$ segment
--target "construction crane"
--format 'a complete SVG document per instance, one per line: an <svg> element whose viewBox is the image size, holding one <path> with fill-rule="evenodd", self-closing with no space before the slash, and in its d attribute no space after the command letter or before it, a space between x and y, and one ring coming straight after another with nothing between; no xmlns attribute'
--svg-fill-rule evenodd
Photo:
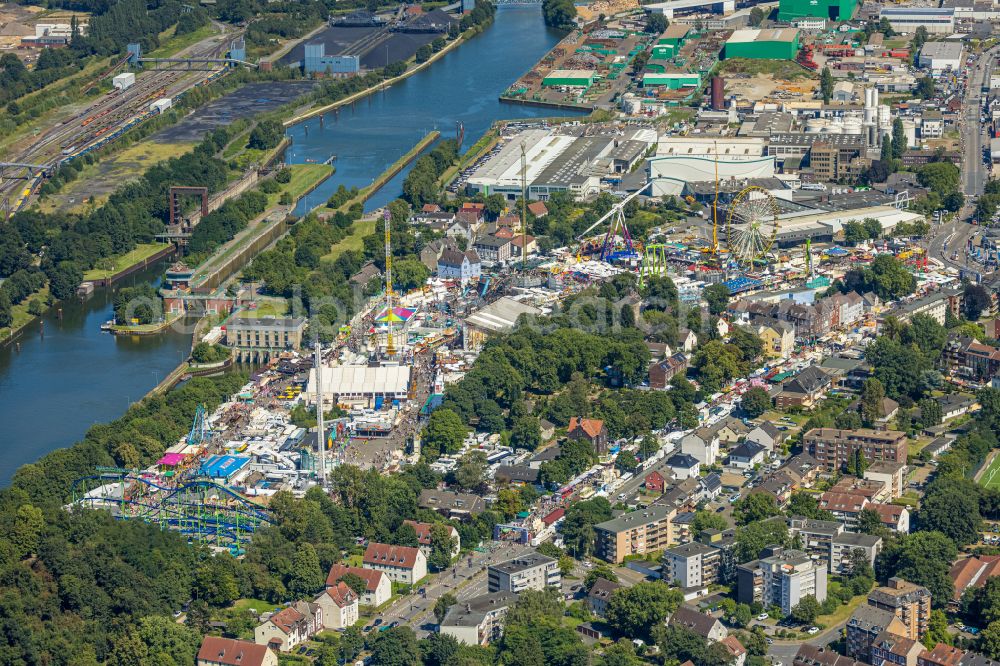
<svg viewBox="0 0 1000 666"><path fill-rule="evenodd" d="M393 300L392 296L393 292L391 270L392 255L391 244L391 213L388 205L384 210L385 258L385 284L386 318L387 333L386 342L386 356L390 358L395 356L395 349L392 330L393 306Z"/></svg>
<svg viewBox="0 0 1000 666"><path fill-rule="evenodd" d="M526 228L527 224L526 207L527 192L526 179L526 152L524 142L522 142L520 147L521 153L521 215L522 245L521 251L522 261L522 270L526 270L527 244L527 233Z"/></svg>
<svg viewBox="0 0 1000 666"><path fill-rule="evenodd" d="M314 368L316 375L316 407L317 429L317 445L318 469L321 487L326 487L325 459L326 458L325 449L326 440L324 423L323 402L323 394L321 386L322 366L321 346L317 337L315 344Z"/></svg>

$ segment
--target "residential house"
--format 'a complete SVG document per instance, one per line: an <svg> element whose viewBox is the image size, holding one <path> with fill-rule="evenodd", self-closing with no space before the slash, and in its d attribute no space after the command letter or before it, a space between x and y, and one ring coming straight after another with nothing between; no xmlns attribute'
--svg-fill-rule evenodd
<svg viewBox="0 0 1000 666"><path fill-rule="evenodd" d="M1000 575L1000 555L978 555L959 560L952 565L949 575L952 581L954 590L952 602L957 604L967 590L980 588L984 586L989 579Z"/></svg>
<svg viewBox="0 0 1000 666"><path fill-rule="evenodd" d="M417 535L419 548L424 552L425 556L430 557L432 546L432 540L431 535L432 529L435 525L439 525L448 530L452 543L452 557L457 557L461 549L461 541L460 536L456 528L450 524L442 523L435 524L410 520L404 520L403 524L413 527Z"/></svg>
<svg viewBox="0 0 1000 666"><path fill-rule="evenodd" d="M680 350L686 353L692 353L697 345L697 335L687 328L680 328L678 332L678 345Z"/></svg>
<svg viewBox="0 0 1000 666"><path fill-rule="evenodd" d="M985 383L993 377L1000 376L1000 349L981 343L970 337L950 334L947 340L941 359L945 371L952 376L979 383Z"/></svg>
<svg viewBox="0 0 1000 666"><path fill-rule="evenodd" d="M874 415L877 422L881 423L885 423L891 420L898 414L899 406L898 402L888 397L883 397L879 402L876 412ZM861 400L854 400L848 407L848 411L861 412Z"/></svg>
<svg viewBox="0 0 1000 666"><path fill-rule="evenodd" d="M504 262L510 259L512 255L512 244L510 239L501 238L494 235L488 235L479 238L474 242L473 247L483 261L493 262L495 263Z"/></svg>
<svg viewBox="0 0 1000 666"><path fill-rule="evenodd" d="M723 318L720 317L715 320L715 328L719 338L724 339L729 335L730 327L729 323Z"/></svg>
<svg viewBox="0 0 1000 666"><path fill-rule="evenodd" d="M865 497L871 502L886 502L892 499L891 485L888 481L873 479L860 479L856 477L845 475L838 480L829 490L835 493L845 493L861 495Z"/></svg>
<svg viewBox="0 0 1000 666"><path fill-rule="evenodd" d="M763 343L765 356L774 359L786 359L794 352L795 340L795 328L793 323L767 317L762 317L753 321L750 329L760 337Z"/></svg>
<svg viewBox="0 0 1000 666"><path fill-rule="evenodd" d="M664 578L669 582L677 582L682 589L701 588L719 582L721 556L721 551L708 544L695 541L665 549L662 558L664 570Z"/></svg>
<svg viewBox="0 0 1000 666"><path fill-rule="evenodd" d="M902 621L906 629L900 634L915 640L920 640L928 629L931 610L931 594L926 588L897 577L889 578L888 585L876 588L868 595L868 605L892 612Z"/></svg>
<svg viewBox="0 0 1000 666"><path fill-rule="evenodd" d="M366 587L359 600L361 605L372 607L378 607L387 602L391 598L392 592L390 579L384 572L375 570L338 564L331 566L326 583L327 587L334 587L349 574L360 578L365 581Z"/></svg>
<svg viewBox="0 0 1000 666"><path fill-rule="evenodd" d="M942 413L942 419L946 422L964 415L978 406L975 398L958 394L948 394L934 398L941 407Z"/></svg>
<svg viewBox="0 0 1000 666"><path fill-rule="evenodd" d="M520 234L515 234L511 240L511 248L513 257L520 258L525 255L530 256L538 251L538 245L535 236ZM522 246L527 245L527 253L523 252Z"/></svg>
<svg viewBox="0 0 1000 666"><path fill-rule="evenodd" d="M760 603L766 607L773 605L779 606L783 615L787 615L806 596L813 595L820 603L827 597L827 567L821 563L816 562L805 552L793 549L786 550L779 547L768 547L764 552L765 557L737 566L737 581L738 601L742 603Z"/></svg>
<svg viewBox="0 0 1000 666"><path fill-rule="evenodd" d="M684 353L678 352L660 361L651 364L648 371L649 381L650 387L654 389L665 389L669 386L672 379L678 375L684 376L688 367L688 358Z"/></svg>
<svg viewBox="0 0 1000 666"><path fill-rule="evenodd" d="M461 213L457 215L455 220L449 224L445 230L446 237L456 239L461 238L465 240L467 247L472 245L478 223L470 220L467 215Z"/></svg>
<svg viewBox="0 0 1000 666"><path fill-rule="evenodd" d="M352 288L363 290L371 281L382 277L382 271L372 262L366 262L358 272L351 276L348 281Z"/></svg>
<svg viewBox="0 0 1000 666"><path fill-rule="evenodd" d="M924 649L918 657L917 666L959 666L966 655L965 651L953 646L942 643L937 643L933 649L929 650Z"/></svg>
<svg viewBox="0 0 1000 666"><path fill-rule="evenodd" d="M788 472L782 468L776 471L766 475L760 482L749 491L749 494L766 494L774 498L775 502L779 507L784 505L789 499L793 491L797 489L798 485L795 478Z"/></svg>
<svg viewBox="0 0 1000 666"><path fill-rule="evenodd" d="M545 205L543 201L536 201L528 204L527 207L528 211L536 218L540 218L545 217L548 213L547 207Z"/></svg>
<svg viewBox="0 0 1000 666"><path fill-rule="evenodd" d="M751 442L755 442L764 447L767 452L775 452L784 442L786 438L782 431L777 428L774 424L768 421L764 421L750 430L746 436L746 441Z"/></svg>
<svg viewBox="0 0 1000 666"><path fill-rule="evenodd" d="M561 452L561 445L557 442L552 445L544 448L535 453L528 461L528 466L536 469L540 469L541 465L546 462L550 462L558 458ZM551 439L551 434L549 438Z"/></svg>
<svg viewBox="0 0 1000 666"><path fill-rule="evenodd" d="M672 472L675 479L681 480L697 478L698 476L701 463L698 459L691 455L683 453L679 453L672 456L666 460L666 464Z"/></svg>
<svg viewBox="0 0 1000 666"><path fill-rule="evenodd" d="M499 465L494 474L494 479L500 483L507 483L518 486L529 485L537 485L539 482L539 468L534 468L528 465Z"/></svg>
<svg viewBox="0 0 1000 666"><path fill-rule="evenodd" d="M427 575L427 558L419 548L400 546L370 542L367 547L363 559L364 567L385 573L391 581L413 586Z"/></svg>
<svg viewBox="0 0 1000 666"><path fill-rule="evenodd" d="M686 604L681 604L668 620L668 625L680 627L700 636L711 643L720 641L728 636L728 632L724 625L717 619L698 610Z"/></svg>
<svg viewBox="0 0 1000 666"><path fill-rule="evenodd" d="M601 455L606 454L608 449L608 433L603 420L578 417L571 417L568 424L567 435L570 439L580 440L580 439L588 441L594 448L595 452Z"/></svg>
<svg viewBox="0 0 1000 666"><path fill-rule="evenodd" d="M907 466L905 462L887 461L874 461L863 472L864 479L884 483L888 489L889 499L901 497L906 487Z"/></svg>
<svg viewBox="0 0 1000 666"><path fill-rule="evenodd" d="M359 613L359 597L356 592L342 581L332 586L329 586L314 599L313 603L322 608L323 628L327 629L340 630L352 626L358 621Z"/></svg>
<svg viewBox="0 0 1000 666"><path fill-rule="evenodd" d="M559 588L561 581L561 573L557 560L536 552L532 552L501 563L493 564L488 567L488 580L489 592L507 591L517 593L527 590L542 590L548 587Z"/></svg>
<svg viewBox="0 0 1000 666"><path fill-rule="evenodd" d="M456 250L444 250L438 258L436 268L438 276L443 279L457 279L463 285L472 280L478 280L481 276L481 263L474 249L464 252Z"/></svg>
<svg viewBox="0 0 1000 666"><path fill-rule="evenodd" d="M734 444L740 441L749 433L750 429L744 422L736 418L730 416L723 419L711 427L721 443Z"/></svg>
<svg viewBox="0 0 1000 666"><path fill-rule="evenodd" d="M780 392L775 399L776 406L780 409L785 409L797 406L808 408L814 407L831 387L831 376L815 365L811 365L783 384Z"/></svg>
<svg viewBox="0 0 1000 666"><path fill-rule="evenodd" d="M832 513L845 527L849 531L858 531L858 518L861 511L866 508L869 503L868 498L863 495L851 493L842 493L827 491L822 494L819 499L819 508Z"/></svg>
<svg viewBox="0 0 1000 666"><path fill-rule="evenodd" d="M432 240L421 249L420 256L420 260L426 267L432 271L438 271L439 260L445 251L461 253L455 240L452 238L444 237L446 238Z"/></svg>
<svg viewBox="0 0 1000 666"><path fill-rule="evenodd" d="M874 511L878 514L882 524L889 529L904 534L910 532L910 514L908 508L900 505L877 503L869 503L866 508L870 510Z"/></svg>
<svg viewBox="0 0 1000 666"><path fill-rule="evenodd" d="M197 666L278 666L278 660L277 655L265 646L253 642L213 636L205 636L203 640L197 655Z"/></svg>
<svg viewBox="0 0 1000 666"><path fill-rule="evenodd" d="M719 438L718 433L706 427L701 427L684 436L681 440L681 452L694 457L702 464L708 466L714 465L719 455Z"/></svg>
<svg viewBox="0 0 1000 666"><path fill-rule="evenodd" d="M613 582L599 577L594 583L590 590L586 599L586 602L592 612L599 617L604 617L608 603L613 592L621 587L620 583Z"/></svg>
<svg viewBox="0 0 1000 666"><path fill-rule="evenodd" d="M906 436L903 432L891 430L878 431L864 428L855 430L842 430L834 428L815 428L805 433L803 440L803 448L818 461L832 469L843 469L854 458L856 450L860 449L868 462L883 461L906 462L908 451Z"/></svg>
<svg viewBox="0 0 1000 666"><path fill-rule="evenodd" d="M702 499L708 501L714 500L721 494L723 487L721 477L716 473L711 473L699 478L698 482L700 486Z"/></svg>
<svg viewBox="0 0 1000 666"><path fill-rule="evenodd" d="M846 625L846 651L848 656L854 659L870 663L871 647L884 630L903 635L907 632L905 625L890 611L867 605L860 605L852 614Z"/></svg>
<svg viewBox="0 0 1000 666"><path fill-rule="evenodd" d="M827 562L829 571L832 560L833 540L844 533L844 525L838 521L812 519L799 516L793 516L788 519L789 536L798 538L801 544L801 549L815 559Z"/></svg>
<svg viewBox="0 0 1000 666"><path fill-rule="evenodd" d="M451 606L439 626L439 633L451 636L464 645L485 646L501 638L505 619L510 608L517 600L517 594L510 592L496 592L479 596Z"/></svg>
<svg viewBox="0 0 1000 666"><path fill-rule="evenodd" d="M740 444L730 452L728 460L728 466L744 470L751 469L763 463L765 458L765 447L755 442L747 441Z"/></svg>
<svg viewBox="0 0 1000 666"><path fill-rule="evenodd" d="M850 574L853 554L859 551L863 553L869 565L874 566L875 560L883 545L881 537L873 535L844 532L834 537L831 543L831 551L829 561L829 572L836 574Z"/></svg>
<svg viewBox="0 0 1000 666"><path fill-rule="evenodd" d="M619 565L626 556L661 550L670 544L671 522L678 512L677 507L670 505L654 504L642 509L626 513L594 526L596 538L595 554L602 559Z"/></svg>
<svg viewBox="0 0 1000 666"><path fill-rule="evenodd" d="M884 630L875 640L871 647L870 659L872 664L881 664L899 666L917 666L917 660L919 655L924 649L922 644L917 640L895 634Z"/></svg>
<svg viewBox="0 0 1000 666"><path fill-rule="evenodd" d="M742 644L736 636L727 636L719 642L724 646L731 656L731 661L729 662L731 666L744 666L747 658L747 650Z"/></svg>
<svg viewBox="0 0 1000 666"><path fill-rule="evenodd" d="M309 639L316 633L323 628L323 615L320 607L300 602L283 609L271 615L255 628L255 643L280 652L289 652L301 643ZM295 607L301 604L300 608Z"/></svg>
<svg viewBox="0 0 1000 666"><path fill-rule="evenodd" d="M664 492L666 481L662 475L658 471L653 471L646 475L644 479L644 486L648 491L661 494Z"/></svg>
<svg viewBox="0 0 1000 666"><path fill-rule="evenodd" d="M422 508L434 510L449 518L467 519L483 512L486 508L485 500L481 496L477 495L444 490L424 489L421 493L417 504Z"/></svg>
<svg viewBox="0 0 1000 666"><path fill-rule="evenodd" d="M792 666L863 666L862 662L856 661L837 652L830 646L816 646L805 643L800 644L797 652L793 658Z"/></svg>

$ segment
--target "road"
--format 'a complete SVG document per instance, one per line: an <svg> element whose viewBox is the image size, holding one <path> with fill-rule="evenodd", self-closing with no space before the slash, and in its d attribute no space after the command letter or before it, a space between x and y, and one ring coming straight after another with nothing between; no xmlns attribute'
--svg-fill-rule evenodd
<svg viewBox="0 0 1000 666"><path fill-rule="evenodd" d="M803 641L797 641L795 642L776 642L769 646L767 656L772 663L781 664L784 666L791 666L794 657ZM846 623L846 621L825 630L813 637L803 642L815 646L825 646L839 638L842 629Z"/></svg>

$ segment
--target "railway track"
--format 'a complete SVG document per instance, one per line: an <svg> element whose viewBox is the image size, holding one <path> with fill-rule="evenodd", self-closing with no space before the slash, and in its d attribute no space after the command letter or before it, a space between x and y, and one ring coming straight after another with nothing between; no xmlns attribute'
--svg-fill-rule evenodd
<svg viewBox="0 0 1000 666"><path fill-rule="evenodd" d="M189 89L221 75L223 68L211 71L167 70L150 70L140 73L135 83L125 91L115 90L103 96L77 115L41 134L32 144L6 159L10 161L41 165L54 166L65 160L80 156L103 145L152 115L148 104L161 97L174 98ZM10 178L0 183L0 201L14 202L9 209L10 215L25 206L43 182L43 176L26 173L23 179ZM186 50L181 57L214 57L226 50L230 35L223 34L195 45Z"/></svg>

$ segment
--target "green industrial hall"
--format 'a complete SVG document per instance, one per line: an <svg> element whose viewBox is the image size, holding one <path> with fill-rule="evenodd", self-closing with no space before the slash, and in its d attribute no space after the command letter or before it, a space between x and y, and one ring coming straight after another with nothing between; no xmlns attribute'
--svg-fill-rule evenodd
<svg viewBox="0 0 1000 666"><path fill-rule="evenodd" d="M809 17L815 17L838 21L847 21L851 19L857 6L857 0L780 0L778 17L779 21L788 22L798 18Z"/></svg>
<svg viewBox="0 0 1000 666"><path fill-rule="evenodd" d="M727 41L724 48L724 59L738 58L784 60L794 60L800 47L799 40L799 31L795 29L786 28L782 29L743 29L735 31Z"/></svg>

